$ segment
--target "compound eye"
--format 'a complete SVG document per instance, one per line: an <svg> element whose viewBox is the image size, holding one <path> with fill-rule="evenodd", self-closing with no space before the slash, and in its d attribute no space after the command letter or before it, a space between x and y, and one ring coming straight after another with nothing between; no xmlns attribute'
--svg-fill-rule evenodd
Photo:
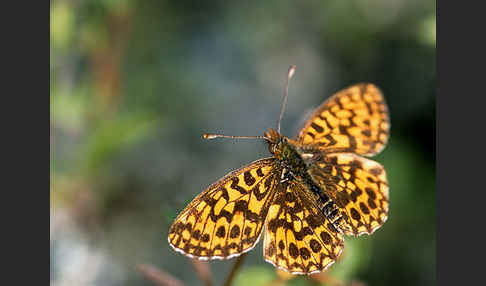
<svg viewBox="0 0 486 286"><path fill-rule="evenodd" d="M269 148L270 153L275 154L277 152L277 148L278 149L276 144L271 144L270 143Z"/></svg>

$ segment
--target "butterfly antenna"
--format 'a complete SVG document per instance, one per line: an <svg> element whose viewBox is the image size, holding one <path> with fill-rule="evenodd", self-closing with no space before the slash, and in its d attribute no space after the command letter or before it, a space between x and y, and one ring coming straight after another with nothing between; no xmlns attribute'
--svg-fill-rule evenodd
<svg viewBox="0 0 486 286"><path fill-rule="evenodd" d="M240 139L265 139L265 137L263 136L232 136L228 135L216 134L205 133L204 135L203 133L203 139L209 140L217 138L223 138Z"/></svg>
<svg viewBox="0 0 486 286"><path fill-rule="evenodd" d="M288 94L288 88L290 79L292 78L295 72L296 68L296 66L295 65L291 65L288 71L288 74L286 82L285 89L282 106L281 110L280 115L277 126L278 133L280 133L280 130L281 122L286 105Z"/></svg>

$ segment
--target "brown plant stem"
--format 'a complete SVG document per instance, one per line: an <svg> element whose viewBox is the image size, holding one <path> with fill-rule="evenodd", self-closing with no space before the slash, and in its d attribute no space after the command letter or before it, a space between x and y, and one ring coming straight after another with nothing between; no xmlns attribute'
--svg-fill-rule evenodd
<svg viewBox="0 0 486 286"><path fill-rule="evenodd" d="M307 276L311 279L310 280L314 281L315 285L320 285L324 283L327 285L334 286L344 286L347 284L342 281L331 276L326 272L322 272L320 273L314 274Z"/></svg>
<svg viewBox="0 0 486 286"><path fill-rule="evenodd" d="M238 256L232 269L230 273L226 279L223 285L224 286L230 286L234 278L236 273L241 265L246 255L246 253L244 253L239 256Z"/></svg>
<svg viewBox="0 0 486 286"><path fill-rule="evenodd" d="M146 278L154 283L158 285L165 286L185 286L185 284L173 276L166 272L158 269L153 266L145 264L138 264L137 267L138 271Z"/></svg>
<svg viewBox="0 0 486 286"><path fill-rule="evenodd" d="M211 273L208 262L195 259L190 259L193 266L198 276L205 286L212 286L212 280Z"/></svg>

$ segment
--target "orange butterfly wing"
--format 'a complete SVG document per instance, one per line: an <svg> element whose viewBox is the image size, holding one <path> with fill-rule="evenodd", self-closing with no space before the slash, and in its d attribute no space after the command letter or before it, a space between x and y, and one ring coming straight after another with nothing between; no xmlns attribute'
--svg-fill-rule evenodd
<svg viewBox="0 0 486 286"><path fill-rule="evenodd" d="M312 145L318 148L333 149L340 150L340 152L351 152L362 155L371 156L380 152L385 146L389 136L390 121L388 117L387 106L380 90L374 84L357 84L340 91L324 102L306 122L296 138L299 143L305 145Z"/></svg>
<svg viewBox="0 0 486 286"><path fill-rule="evenodd" d="M337 205L344 220L340 227L347 235L371 234L382 225L387 219L389 203L389 189L385 170L382 165L374 161L352 153L335 153L328 154L320 161L316 162L309 167L309 173L313 179L321 188Z"/></svg>
<svg viewBox="0 0 486 286"><path fill-rule="evenodd" d="M210 186L191 202L177 217L169 230L169 243L175 250L190 257L202 259L223 259L233 257L252 249L259 240L268 209L274 195L274 189L280 177L276 168L274 157L259 160L232 172Z"/></svg>
<svg viewBox="0 0 486 286"><path fill-rule="evenodd" d="M322 271L334 263L344 247L343 236L323 214L317 205L314 196L306 185L302 184L295 180L279 183L274 201L270 207L265 224L264 247L264 257L266 261L281 269L294 274L310 274Z"/></svg>

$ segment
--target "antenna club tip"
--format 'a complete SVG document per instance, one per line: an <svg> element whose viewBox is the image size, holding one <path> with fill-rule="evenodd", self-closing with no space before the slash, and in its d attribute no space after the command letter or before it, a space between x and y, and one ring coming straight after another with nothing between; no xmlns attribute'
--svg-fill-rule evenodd
<svg viewBox="0 0 486 286"><path fill-rule="evenodd" d="M291 65L288 72L288 77L289 79L293 77L294 73L295 73L296 67L295 65Z"/></svg>
<svg viewBox="0 0 486 286"><path fill-rule="evenodd" d="M202 136L203 139L208 140L213 138L214 137L210 134L206 133L205 132Z"/></svg>

